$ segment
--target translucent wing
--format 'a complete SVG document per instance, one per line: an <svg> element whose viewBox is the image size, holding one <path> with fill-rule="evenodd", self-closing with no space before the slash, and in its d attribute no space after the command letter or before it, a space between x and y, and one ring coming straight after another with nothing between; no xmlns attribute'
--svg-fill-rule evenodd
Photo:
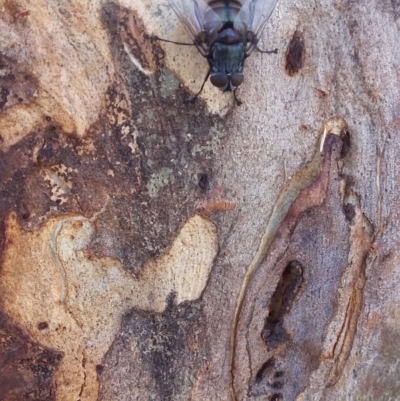
<svg viewBox="0 0 400 401"><path fill-rule="evenodd" d="M246 55L249 55L253 51L256 46L261 34L275 7L278 0L247 0L243 5L235 19L234 23L234 27L236 30L245 34L247 44L246 47Z"/></svg>
<svg viewBox="0 0 400 401"><path fill-rule="evenodd" d="M219 17L209 6L204 0L168 0L170 5L186 28L192 40L199 50L204 56L207 56L209 48L216 36L219 30L222 26L222 23Z"/></svg>

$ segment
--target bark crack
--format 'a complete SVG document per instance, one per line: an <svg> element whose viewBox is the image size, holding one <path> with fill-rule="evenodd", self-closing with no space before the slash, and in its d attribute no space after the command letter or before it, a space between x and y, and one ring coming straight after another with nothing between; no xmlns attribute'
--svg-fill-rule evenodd
<svg viewBox="0 0 400 401"><path fill-rule="evenodd" d="M343 118L335 117L326 122L320 142L311 161L302 169L293 176L281 190L270 217L258 249L245 274L239 294L234 314L230 340L230 388L231 396L234 401L238 400L235 389L235 368L236 338L240 316L246 297L249 288L257 271L269 253L272 244L281 229L285 231L282 235L287 236L289 242L291 234L305 211L324 202L325 200L328 183L329 172L332 160L336 160L340 158L342 147L342 138L347 132L347 124ZM336 147L338 139L341 145Z"/></svg>
<svg viewBox="0 0 400 401"><path fill-rule="evenodd" d="M358 321L361 313L363 300L363 291L366 280L365 269L366 271L367 258L370 252L374 236L373 231L373 227L361 210L359 197L352 189L347 189L347 193L344 197L344 205L352 205L354 209L354 216L351 222L350 231L350 248L348 258L348 267L343 278L344 284L344 288L350 288L346 309L342 325L332 350L333 364L330 371L327 383L328 387L333 386L339 379L343 371L346 362L351 352L357 328Z"/></svg>

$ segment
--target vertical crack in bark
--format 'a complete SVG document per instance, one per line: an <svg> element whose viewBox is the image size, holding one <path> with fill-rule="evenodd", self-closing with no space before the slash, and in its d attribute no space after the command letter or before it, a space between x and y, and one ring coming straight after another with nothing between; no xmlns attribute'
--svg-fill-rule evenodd
<svg viewBox="0 0 400 401"><path fill-rule="evenodd" d="M87 377L85 365L86 365L86 359L84 355L84 351L85 352L83 349L82 354L82 365L81 363L83 375L83 380L80 391L78 401L80 401L82 397L82 395L85 389L86 385L86 377Z"/></svg>
<svg viewBox="0 0 400 401"><path fill-rule="evenodd" d="M383 197L381 189L382 162L384 158L385 147L386 145L386 140L383 145L377 149L377 153L376 174L376 187L378 199L377 204L377 230L376 235L381 234L383 230L382 213L382 209Z"/></svg>
<svg viewBox="0 0 400 401"><path fill-rule="evenodd" d="M344 206L350 204L354 207L354 216L351 223L350 230L350 249L348 259L348 264L347 273L344 279L350 289L345 313L343 323L332 350L333 364L330 371L327 383L328 387L333 386L339 379L343 371L346 362L350 354L356 333L358 320L361 314L363 299L363 290L365 285L366 279L365 271L367 258L370 251L373 239L373 227L361 210L359 198L356 193L349 189L344 197Z"/></svg>
<svg viewBox="0 0 400 401"><path fill-rule="evenodd" d="M341 338L343 333L346 331L346 321L347 319L345 318L340 328L339 334L337 338ZM333 351L330 357L333 358L336 353L336 350L339 345L339 341L337 340L334 345L333 347ZM352 305L352 304L350 301L347 305L345 316L347 317L351 315L351 312L349 311Z"/></svg>
<svg viewBox="0 0 400 401"><path fill-rule="evenodd" d="M82 225L85 219L79 216L69 218L64 218L57 223L51 236L49 244L51 251L52 259L54 263L58 268L60 272L61 281L63 289L62 290L61 301L65 306L66 311L67 311L75 323L77 328L79 328L80 332L84 335L84 333L81 322L79 320L75 315L73 308L68 301L70 299L70 295L68 292L69 285L68 284L68 269L65 265L63 260L60 256L59 246L58 243L59 239L59 235L63 227L66 222L74 221L78 224Z"/></svg>
<svg viewBox="0 0 400 401"><path fill-rule="evenodd" d="M300 262L293 260L289 262L284 270L269 304L269 313L265 320L264 326L261 335L263 341L267 344L269 349L275 349L289 338L289 335L283 326L283 321L284 317L289 310L300 289L303 279L303 268Z"/></svg>
<svg viewBox="0 0 400 401"><path fill-rule="evenodd" d="M266 257L276 236L281 228L286 224L284 235L289 239L301 216L305 211L324 202L327 190L329 171L332 160L340 159L342 144L342 138L347 131L347 124L342 117L334 117L325 124L319 148L317 148L311 161L291 178L281 191L273 209L259 247L252 261L248 267L240 290L234 314L230 340L230 388L232 400L237 400L235 389L235 368L236 338L240 316L248 290L256 272ZM340 146L335 146L339 138Z"/></svg>

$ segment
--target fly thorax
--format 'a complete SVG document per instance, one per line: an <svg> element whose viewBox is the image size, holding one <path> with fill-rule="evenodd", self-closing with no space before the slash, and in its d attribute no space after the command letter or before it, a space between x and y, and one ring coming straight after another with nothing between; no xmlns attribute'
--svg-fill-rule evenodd
<svg viewBox="0 0 400 401"><path fill-rule="evenodd" d="M211 62L211 72L221 72L228 73L242 71L245 53L243 43L226 44L219 42L215 42L212 47Z"/></svg>
<svg viewBox="0 0 400 401"><path fill-rule="evenodd" d="M236 89L243 81L243 72L242 74L245 51L243 43L242 42L226 44L228 43L214 42L209 60L211 68L210 75L211 83L223 91L231 91Z"/></svg>

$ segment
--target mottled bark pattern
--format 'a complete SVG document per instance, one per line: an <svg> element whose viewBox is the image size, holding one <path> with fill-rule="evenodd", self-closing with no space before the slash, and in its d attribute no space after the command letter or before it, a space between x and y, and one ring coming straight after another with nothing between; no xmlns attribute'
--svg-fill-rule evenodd
<svg viewBox="0 0 400 401"><path fill-rule="evenodd" d="M194 47L157 41L155 37L181 42L191 41L166 0L89 0L0 0L0 399L6 401L222 400L305 401L334 400L395 400L400 398L399 373L400 304L399 207L400 50L399 44L400 10L397 0L373 0L365 3L346 0L298 1L279 0L258 45L263 49L278 47L278 55L254 53L245 61L244 80L237 93L243 104L236 107L233 97L208 83L194 105L186 102L202 85L209 65Z"/></svg>

